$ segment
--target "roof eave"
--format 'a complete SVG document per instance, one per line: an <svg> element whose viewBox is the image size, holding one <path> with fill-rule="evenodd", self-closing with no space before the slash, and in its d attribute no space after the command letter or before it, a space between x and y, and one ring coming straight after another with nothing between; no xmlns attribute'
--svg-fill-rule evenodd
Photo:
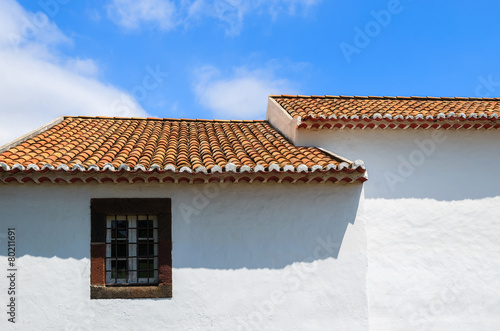
<svg viewBox="0 0 500 331"><path fill-rule="evenodd" d="M75 183L96 183L100 184L111 183L172 183L179 184L183 183L194 184L225 183L306 183L364 183L368 178L365 169L359 165L355 168L347 167L335 170L324 170L297 172L279 171L252 172L248 173L225 172L213 174L163 171L113 171L109 170L101 171L82 171L76 170L70 171L45 169L41 171L29 170L25 171L13 170L5 171L0 168L0 183L16 183L20 184L27 183L41 184L46 183L64 183L68 184Z"/></svg>

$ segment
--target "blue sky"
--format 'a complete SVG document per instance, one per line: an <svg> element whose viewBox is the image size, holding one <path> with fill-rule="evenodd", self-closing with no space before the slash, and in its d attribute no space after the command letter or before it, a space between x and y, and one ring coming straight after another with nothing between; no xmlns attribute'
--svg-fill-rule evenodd
<svg viewBox="0 0 500 331"><path fill-rule="evenodd" d="M378 1L296 0L111 0L98 1L65 0L0 0L0 109L3 119L0 123L0 145L63 115L148 116L182 118L264 119L268 94L343 95L468 96L500 97L500 45L498 41L500 2L401 0Z"/></svg>

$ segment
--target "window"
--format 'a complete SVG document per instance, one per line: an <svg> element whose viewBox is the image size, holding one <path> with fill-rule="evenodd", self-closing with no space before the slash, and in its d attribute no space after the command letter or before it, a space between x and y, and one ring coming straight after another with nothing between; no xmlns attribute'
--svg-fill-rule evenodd
<svg viewBox="0 0 500 331"><path fill-rule="evenodd" d="M136 298L167 298L172 296L171 252L172 248L171 235L171 199L91 199L91 299Z"/></svg>
<svg viewBox="0 0 500 331"><path fill-rule="evenodd" d="M158 284L158 224L156 215L107 215L106 248L106 284Z"/></svg>

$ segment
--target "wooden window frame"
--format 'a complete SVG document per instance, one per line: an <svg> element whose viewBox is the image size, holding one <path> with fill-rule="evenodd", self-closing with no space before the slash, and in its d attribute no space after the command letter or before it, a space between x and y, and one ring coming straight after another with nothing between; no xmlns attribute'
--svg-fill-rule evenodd
<svg viewBox="0 0 500 331"><path fill-rule="evenodd" d="M118 299L153 298L172 298L172 250L171 221L171 199L167 198L106 198L104 199L91 199L91 264L90 291L91 299ZM158 218L158 260L159 266L158 285L140 285L108 286L105 281L106 245L106 215L114 214L155 214Z"/></svg>

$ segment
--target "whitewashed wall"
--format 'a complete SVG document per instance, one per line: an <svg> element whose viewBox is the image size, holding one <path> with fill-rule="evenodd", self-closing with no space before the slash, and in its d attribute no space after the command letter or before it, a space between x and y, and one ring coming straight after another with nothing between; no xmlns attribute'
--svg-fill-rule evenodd
<svg viewBox="0 0 500 331"><path fill-rule="evenodd" d="M368 244L368 261L369 325L372 330L498 330L500 325L500 179L498 175L500 162L500 131L390 130L321 130L298 130L295 144L322 147L352 160L362 159L367 167L369 179L364 185L363 210L359 216L366 225Z"/></svg>
<svg viewBox="0 0 500 331"><path fill-rule="evenodd" d="M368 326L368 302L366 285L367 261L365 225L356 217L362 185L302 184L229 184L225 185L151 184L60 184L0 185L0 235L9 227L16 227L18 262L17 329L24 330L153 330L157 329L190 330L332 330L366 330ZM173 299L108 300L90 300L90 199L106 197L171 197L173 206ZM0 283L2 314L0 329L5 330L13 326L7 322L7 282L5 278ZM6 236L0 236L0 257L2 268L7 269Z"/></svg>

